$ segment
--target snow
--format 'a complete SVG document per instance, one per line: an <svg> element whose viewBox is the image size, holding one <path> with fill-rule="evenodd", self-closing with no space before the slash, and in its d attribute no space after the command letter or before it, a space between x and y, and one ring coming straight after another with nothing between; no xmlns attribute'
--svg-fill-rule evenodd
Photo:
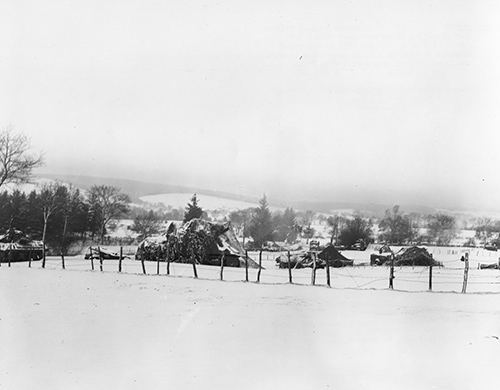
<svg viewBox="0 0 500 390"><path fill-rule="evenodd" d="M117 220L113 220L108 233L109 237L116 238L136 238L139 234L131 230L134 223L134 219L119 219Z"/></svg>
<svg viewBox="0 0 500 390"><path fill-rule="evenodd" d="M272 269L270 259L262 273L267 283L219 282L217 267L199 267L200 280L192 279L190 265L172 264L174 276L140 275L140 262L125 260L125 274L115 273L116 261L105 261L105 272L89 272L89 263L79 258L67 258L68 270L59 270L59 259L51 258L43 271L37 261L30 270L25 263L0 266L0 346L0 389L102 389L205 388L228 389L379 389L497 389L500 382L497 372L500 361L500 314L497 294L414 293L270 284L272 275L286 275L286 270ZM225 276L232 280L242 280L244 269L226 269ZM147 263L148 273L154 272L155 263ZM380 267L381 276L387 276L387 268ZM372 268L358 267L366 275ZM333 276L334 285L342 278ZM302 270L305 277L310 270Z"/></svg>
<svg viewBox="0 0 500 390"><path fill-rule="evenodd" d="M229 199L201 194L197 194L200 208L201 207L205 210L225 210L230 211L243 209L257 207L257 204L248 202ZM189 201L190 202L193 195L192 193L169 193L165 194L160 194L144 196L140 198L142 201L154 204L159 203L163 203L166 207L170 206L174 208L185 208Z"/></svg>

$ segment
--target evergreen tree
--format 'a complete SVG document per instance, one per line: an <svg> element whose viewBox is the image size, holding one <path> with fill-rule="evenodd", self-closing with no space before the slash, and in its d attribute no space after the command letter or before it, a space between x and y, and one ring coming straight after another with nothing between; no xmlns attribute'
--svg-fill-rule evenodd
<svg viewBox="0 0 500 390"><path fill-rule="evenodd" d="M9 211L10 207L10 198L9 194L5 191L1 193L0 194L0 234L4 232L5 230L9 228L10 222L10 215Z"/></svg>
<svg viewBox="0 0 500 390"><path fill-rule="evenodd" d="M272 241L274 228L273 226L271 213L267 201L265 194L259 202L259 207L257 207L250 223L249 230L249 234L253 239L255 247L261 247L268 241Z"/></svg>
<svg viewBox="0 0 500 390"><path fill-rule="evenodd" d="M76 238L72 233L79 228L78 224L80 223L79 217L84 208L84 200L78 189L71 187L61 186L59 191L60 193L58 198L59 206L57 214L57 226L58 230L53 234L57 239L58 244L62 252L66 254L69 244Z"/></svg>
<svg viewBox="0 0 500 390"><path fill-rule="evenodd" d="M10 197L9 220L8 218L9 227L21 230L26 230L27 214L27 198L25 193L18 190L14 190Z"/></svg>
<svg viewBox="0 0 500 390"><path fill-rule="evenodd" d="M37 239L41 239L41 232L43 228L42 212L40 199L38 193L34 190L28 195L27 202L27 226L24 232L32 237Z"/></svg>
<svg viewBox="0 0 500 390"><path fill-rule="evenodd" d="M27 194L16 190L9 194L5 191L0 193L0 235L11 227L22 231L34 239L40 240L44 237L48 247L54 249L66 246L78 238L83 239L88 231L89 207L85 202L79 190L59 184L50 187L45 186L38 190L34 190ZM48 223L44 223L46 214L49 214Z"/></svg>
<svg viewBox="0 0 500 390"><path fill-rule="evenodd" d="M184 223L196 218L201 218L203 214L203 212L202 208L198 206L198 202L197 195L193 193L193 197L191 199L191 203L188 203L185 210L184 219Z"/></svg>

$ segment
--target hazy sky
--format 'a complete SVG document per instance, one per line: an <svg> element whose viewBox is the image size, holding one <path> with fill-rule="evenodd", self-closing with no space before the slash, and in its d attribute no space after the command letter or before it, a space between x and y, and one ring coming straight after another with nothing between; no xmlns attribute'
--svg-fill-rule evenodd
<svg viewBox="0 0 500 390"><path fill-rule="evenodd" d="M0 2L0 125L10 124L29 135L34 145L46 153L45 172L111 176L196 186L254 195L265 193L287 199L299 199L418 203L438 206L500 208L500 2L460 0L298 1L145 1L35 1L5 0Z"/></svg>

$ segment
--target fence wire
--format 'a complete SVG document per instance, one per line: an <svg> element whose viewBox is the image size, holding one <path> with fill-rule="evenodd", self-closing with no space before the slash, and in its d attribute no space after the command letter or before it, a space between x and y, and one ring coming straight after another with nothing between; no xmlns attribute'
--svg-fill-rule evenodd
<svg viewBox="0 0 500 390"><path fill-rule="evenodd" d="M386 290L389 285L390 266L356 266L337 268L330 267L330 280L332 288L367 289ZM447 260L441 262L444 266L434 266L432 272L432 291L461 292L464 278L463 264L458 260ZM410 266L406 267L394 267L394 289L401 291L427 291L429 287L429 267ZM468 275L467 292L487 293L500 293L500 270L490 269L480 269L470 266ZM267 284L289 284L289 272L287 268L279 269L274 260L278 255L286 256L286 252L263 253L260 283ZM92 271L91 261L79 256L65 258L65 269L69 271L89 272L100 272L101 266L100 260L94 260L94 270ZM197 264L198 278L206 280L220 280L220 267ZM193 277L193 268L191 264L172 262L169 267L171 277ZM312 283L312 269L307 267L302 269L292 269L292 276L293 284L308 285ZM224 266L223 279L227 281L245 281L246 275L244 267L238 268ZM122 274L143 274L141 262L126 257L122 262ZM118 273L119 260L102 260L102 266L103 272L108 272ZM327 280L326 269L316 269L315 282L316 286L327 286ZM60 257L47 257L46 270L62 269L62 262ZM145 261L144 264L147 275L157 275L157 262ZM12 262L9 268L7 263L1 263L0 271L5 271L11 268L28 267L28 262ZM249 282L256 282L258 269L250 267L248 271ZM167 272L167 262L160 262L159 275L164 277ZM258 253L251 253L248 257L258 264L259 258ZM41 268L41 261L33 261L31 268ZM462 252L457 250L457 255Z"/></svg>

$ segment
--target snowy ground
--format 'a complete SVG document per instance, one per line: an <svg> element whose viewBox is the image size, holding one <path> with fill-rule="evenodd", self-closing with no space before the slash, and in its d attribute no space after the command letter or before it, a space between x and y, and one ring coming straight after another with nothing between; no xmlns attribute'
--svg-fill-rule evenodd
<svg viewBox="0 0 500 390"><path fill-rule="evenodd" d="M231 211L255 207L258 205L253 203L223 198L201 194L196 194L200 205L205 210L224 210ZM163 203L166 207L170 206L174 208L184 208L191 199L193 195L192 193L167 193L165 194L159 194L144 196L140 198L142 201L154 204L159 203Z"/></svg>
<svg viewBox="0 0 500 390"><path fill-rule="evenodd" d="M0 267L0 389L154 389L158 388L189 389L201 388L238 389L497 389L500 383L497 371L500 363L500 294L409 293L398 291L327 288L283 284L230 282L217 282L218 269L200 266L200 280L192 279L189 265L173 264L173 276L140 275L140 264L129 259L125 263L126 274L116 274L116 262L104 262L105 272L89 271L89 263L79 258L68 259L68 271L60 270L59 259L49 259L47 269L41 270L39 261L30 269L23 263ZM233 280L241 280L245 270L227 269L225 276ZM268 268L261 275L286 275L286 271ZM148 273L155 272L155 263L148 263ZM370 267L358 267L366 273Z"/></svg>
<svg viewBox="0 0 500 390"><path fill-rule="evenodd" d="M467 251L470 256L470 264L467 291L482 293L500 293L500 270L478 270L478 263L489 264L497 262L499 253L480 249L476 249L445 247L427 247L428 250L436 260L443 263L444 267L433 267L432 276L432 287L435 292L461 292L464 278L464 263L460 259ZM387 266L375 267L368 266L373 247L363 251L342 251L343 255L350 259L354 260L355 267L335 268L330 269L332 286L338 288L365 289L384 289L388 287L389 270ZM429 267L396 267L394 285L397 290L415 292L427 291L429 284ZM285 284L289 282L288 269L277 269L275 260L277 256L286 256L286 252L263 252L262 259L262 264L265 269L261 273L261 282L271 284ZM66 267L70 270L90 270L92 264L82 256L66 257ZM311 285L311 269L293 269L292 275L294 284ZM219 267L197 265L200 278L217 280L221 277ZM187 264L171 263L171 273L174 276L192 277L193 273L192 266ZM224 279L231 281L241 281L245 279L245 269L225 267ZM123 262L123 272L130 273L142 273L140 262L128 259ZM318 269L316 273L316 284L326 286L326 270ZM104 270L116 272L118 268L118 261L104 261ZM61 262L59 258L51 258L48 263L48 267L61 268ZM156 274L156 263L146 262L147 274ZM249 269L249 280L254 282L257 278L257 269ZM123 253L133 258L134 246L124 247ZM258 263L258 252L249 252L249 256ZM160 263L160 273L164 274L166 270L166 263ZM108 246L106 248L119 253L119 247ZM24 268L26 263L21 263L14 266ZM95 269L99 268L97 260L95 262ZM392 247L396 252L400 247Z"/></svg>

